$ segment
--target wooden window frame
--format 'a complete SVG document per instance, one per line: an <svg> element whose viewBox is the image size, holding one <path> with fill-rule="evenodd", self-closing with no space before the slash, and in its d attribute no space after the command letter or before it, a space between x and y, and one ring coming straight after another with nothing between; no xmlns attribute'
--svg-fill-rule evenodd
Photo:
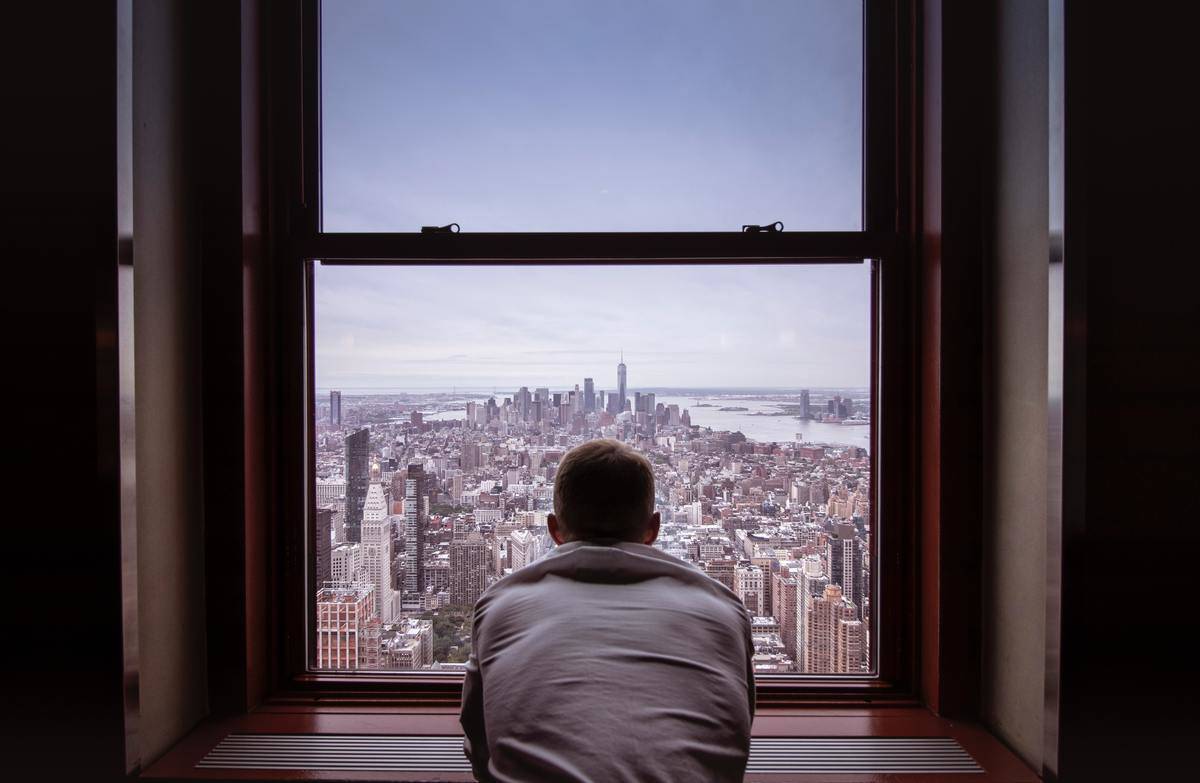
<svg viewBox="0 0 1200 783"><path fill-rule="evenodd" d="M437 262L512 263L821 263L874 259L872 323L872 564L877 610L876 676L833 678L782 675L759 678L758 696L761 707L914 703L921 688L917 650L920 615L917 604L919 499L922 472L919 439L919 319L913 187L914 19L908 3L877 0L864 1L863 231L746 234L736 232L422 235L417 233L327 234L320 231L320 171L319 0L287 0L270 5L264 20L266 177L268 201L265 283L270 325L263 376L267 405L261 407L270 472L265 482L269 512L264 515L267 568L263 586L269 623L261 658L268 668L261 696L268 702L347 707L370 705L425 707L458 704L462 677L452 673L330 673L310 671L307 636L312 594L307 557L315 497L309 472L315 458L310 430L313 418L310 261L404 264Z"/></svg>

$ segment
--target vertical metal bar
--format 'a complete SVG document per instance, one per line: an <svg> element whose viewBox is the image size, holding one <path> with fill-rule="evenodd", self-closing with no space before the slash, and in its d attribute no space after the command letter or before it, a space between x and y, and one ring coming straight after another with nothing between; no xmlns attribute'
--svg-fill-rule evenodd
<svg viewBox="0 0 1200 783"><path fill-rule="evenodd" d="M869 386L871 423L869 436L870 514L870 540L868 549L871 567L869 634L870 638L868 672L882 676L881 650L888 649L889 659L892 651L890 645L881 644L884 638L880 631L882 607L890 604L896 596L886 595L882 588L881 571L887 567L880 556L880 521L883 516L880 498L882 481L879 467L882 461L879 448L882 437L881 428L883 421L880 396L883 367L881 361L882 331L883 327L881 270L879 260L871 258L870 297L870 366ZM894 674L893 661L888 660L888 670ZM856 601L862 601L861 596L856 596Z"/></svg>
<svg viewBox="0 0 1200 783"><path fill-rule="evenodd" d="M309 261L304 264L304 287L303 326L305 359L303 373L303 386L305 419L301 426L304 432L305 456L304 482L305 492L303 567L304 583L307 589L304 599L305 628L303 632L306 670L315 669L317 658L317 641L314 631L317 621L315 595L320 586L315 584L315 571L311 557L315 551L316 513L315 460L315 416L316 412L315 371L315 262Z"/></svg>
<svg viewBox="0 0 1200 783"><path fill-rule="evenodd" d="M1047 531L1044 699L1043 778L1048 781L1057 780L1058 771L1059 688L1060 682L1063 495L1063 425L1065 301L1064 296L1065 176L1065 69L1064 0L1050 0L1048 7L1048 202L1049 254L1048 264L1047 465Z"/></svg>
<svg viewBox="0 0 1200 783"><path fill-rule="evenodd" d="M133 196L133 103L132 0L117 0L116 116L117 202L117 286L118 422L119 452L121 581L123 654L123 695L125 742L125 772L134 774L140 767L138 736L140 709L140 678L137 573L137 533L136 430L134 343Z"/></svg>
<svg viewBox="0 0 1200 783"><path fill-rule="evenodd" d="M301 96L302 120L302 179L301 195L303 210L299 228L301 234L311 236L319 233L323 228L321 176L322 163L321 124L321 0L303 0L301 23L301 46L302 92Z"/></svg>
<svg viewBox="0 0 1200 783"><path fill-rule="evenodd" d="M898 68L896 59L897 43L897 9L895 3L884 0L865 0L863 7L863 24L862 185L863 191L862 230L888 233L896 231L896 163L897 159L896 106Z"/></svg>

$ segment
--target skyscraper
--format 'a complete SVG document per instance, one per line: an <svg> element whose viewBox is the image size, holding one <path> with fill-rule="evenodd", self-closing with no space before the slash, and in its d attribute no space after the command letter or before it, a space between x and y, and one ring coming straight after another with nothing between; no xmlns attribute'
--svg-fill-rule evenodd
<svg viewBox="0 0 1200 783"><path fill-rule="evenodd" d="M593 378L584 378L584 413L595 411L596 396Z"/></svg>
<svg viewBox="0 0 1200 783"><path fill-rule="evenodd" d="M780 624L780 634L786 650L793 660L797 660L796 605L798 585L794 574L784 565L779 573L772 574L772 603L775 608L772 614L777 618ZM800 566L794 566L798 570Z"/></svg>
<svg viewBox="0 0 1200 783"><path fill-rule="evenodd" d="M532 397L527 387L522 386L514 396L514 400L520 421L527 421L531 407Z"/></svg>
<svg viewBox="0 0 1200 783"><path fill-rule="evenodd" d="M805 389L800 391L800 417L803 419L811 418L810 403L810 395L809 390Z"/></svg>
<svg viewBox="0 0 1200 783"><path fill-rule="evenodd" d="M407 472L404 509L405 525L404 535L405 539L405 593L420 593L424 588L424 572L426 520L422 502L422 498L426 490L426 484L423 464L409 464Z"/></svg>
<svg viewBox="0 0 1200 783"><path fill-rule="evenodd" d="M799 568L793 572L796 579L795 612L795 659L800 672L809 671L805 668L810 645L809 634L809 616L813 600L823 595L825 587L829 584L828 577L823 574L820 557L816 554L803 558Z"/></svg>
<svg viewBox="0 0 1200 783"><path fill-rule="evenodd" d="M834 532L829 541L829 549L830 583L841 587L843 596L856 606L856 619L863 619L862 606L864 596L863 569L863 553L862 542L857 538L854 524L835 524Z"/></svg>
<svg viewBox="0 0 1200 783"><path fill-rule="evenodd" d="M333 509L329 507L316 507L314 515L315 530L314 535L314 552L315 556L314 569L314 586L319 589L331 578L331 540Z"/></svg>
<svg viewBox="0 0 1200 783"><path fill-rule="evenodd" d="M623 411L627 402L627 368L623 361L623 352L617 370L618 396L619 408L613 413L619 413Z"/></svg>
<svg viewBox="0 0 1200 783"><path fill-rule="evenodd" d="M383 623L392 622L392 548L391 525L387 512L387 503L381 483L371 483L364 504L361 541L363 565L367 578L374 589L374 602L376 614Z"/></svg>
<svg viewBox="0 0 1200 783"><path fill-rule="evenodd" d="M450 582L450 599L452 604L463 606L472 606L486 588L488 564L488 544L478 532L471 531L465 539L452 541L450 548L449 576Z"/></svg>
<svg viewBox="0 0 1200 783"><path fill-rule="evenodd" d="M345 443L346 495L345 522L345 533L347 541L356 543L361 541L361 528L363 509L369 482L369 431L364 428L346 436Z"/></svg>
<svg viewBox="0 0 1200 783"><path fill-rule="evenodd" d="M841 588L834 584L828 584L820 598L807 596L808 608L806 621L807 647L804 651L804 672L817 674L862 672L862 624L856 619L854 606L843 596ZM852 624L848 629L844 624Z"/></svg>
<svg viewBox="0 0 1200 783"><path fill-rule="evenodd" d="M342 420L341 413L341 392L333 389L330 393L330 422L333 427L340 428Z"/></svg>
<svg viewBox="0 0 1200 783"><path fill-rule="evenodd" d="M854 673L867 671L865 652L865 624L859 620L849 620L841 619L838 624L837 638L835 642L834 673Z"/></svg>

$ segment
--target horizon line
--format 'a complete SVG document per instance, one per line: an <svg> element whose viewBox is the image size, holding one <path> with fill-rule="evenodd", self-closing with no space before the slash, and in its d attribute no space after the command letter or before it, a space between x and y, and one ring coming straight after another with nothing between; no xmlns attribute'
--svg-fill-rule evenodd
<svg viewBox="0 0 1200 783"><path fill-rule="evenodd" d="M490 389L498 391L488 393L500 393L499 389L516 391L523 387L528 389L545 388L555 389L554 383L543 386L525 384L521 385L464 385L460 387L453 384L423 387L375 386L314 386L316 392L344 391L405 392L455 393L460 392L486 392ZM870 385L836 384L835 385L783 386L650 386L628 387L627 391L660 390L683 391L753 391L856 390L870 390Z"/></svg>

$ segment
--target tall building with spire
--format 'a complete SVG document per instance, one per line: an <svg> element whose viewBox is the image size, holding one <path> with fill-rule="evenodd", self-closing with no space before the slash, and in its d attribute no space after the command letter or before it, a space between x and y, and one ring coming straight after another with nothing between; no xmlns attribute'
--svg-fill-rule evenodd
<svg viewBox="0 0 1200 783"><path fill-rule="evenodd" d="M623 351L617 368L618 402L619 407L613 413L619 413L623 411L627 403L627 369L623 359Z"/></svg>
<svg viewBox="0 0 1200 783"><path fill-rule="evenodd" d="M383 623L393 620L392 603L392 564L393 550L390 520L382 483L371 483L364 502L361 545L363 567L370 584L374 589L374 599L375 613Z"/></svg>

